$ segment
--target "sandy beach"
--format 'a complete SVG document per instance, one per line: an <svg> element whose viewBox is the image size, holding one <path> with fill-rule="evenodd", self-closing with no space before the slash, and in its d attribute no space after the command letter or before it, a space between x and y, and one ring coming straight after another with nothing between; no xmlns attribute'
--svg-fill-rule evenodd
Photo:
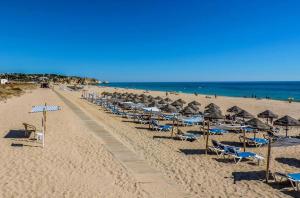
<svg viewBox="0 0 300 198"><path fill-rule="evenodd" d="M56 93L49 89L37 89L20 97L13 97L0 105L1 113L5 115L0 117L0 128L2 133L0 154L1 166L0 175L1 197L174 197L159 188L155 191L161 195L154 195L152 189L139 182L141 178L109 150L102 138L93 133L66 103ZM162 180L162 185L166 184L170 185L170 192L175 189L189 197L296 197L300 195L292 190L289 184L282 185L273 183L267 184L263 181L266 164L262 163L258 165L248 161L244 161L236 165L230 160L219 158L213 154L206 156L204 152L204 139L194 142L182 141L171 139L169 133L149 131L145 125L136 124L129 120L108 113L99 107L84 100L80 99L81 92L74 92L62 90L56 87L56 92L69 101L88 115L131 152L140 157L145 165L156 171L157 178ZM220 106L224 112L229 106L238 105L255 115L263 110L270 109L281 116L287 114L296 118L300 117L300 103L290 103L279 101L222 97L208 99L200 95L181 94L167 96L173 99L182 98L188 102L194 100L199 101L202 108L209 103L213 102ZM28 113L33 105L39 105L44 103L61 106L62 110L58 112L49 112L45 148L41 148L41 144L29 139L11 137L7 134L13 134L15 130L23 129L22 123L26 122L41 128L41 115ZM286 172L299 172L299 147L290 147L286 148L273 148L271 170ZM227 143L238 142L238 134L231 133L221 136L214 136L210 138ZM92 92L113 91L143 93L143 90L130 90L93 87L87 87ZM260 148L246 148L266 157L266 147ZM185 131L198 131L198 126L181 128ZM151 95L166 97L164 92L150 92ZM290 134L299 135L299 129L293 129Z"/></svg>

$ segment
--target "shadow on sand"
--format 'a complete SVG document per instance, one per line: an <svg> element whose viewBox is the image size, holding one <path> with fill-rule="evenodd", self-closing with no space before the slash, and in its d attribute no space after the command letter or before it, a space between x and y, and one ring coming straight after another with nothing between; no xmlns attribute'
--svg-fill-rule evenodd
<svg viewBox="0 0 300 198"><path fill-rule="evenodd" d="M25 130L11 130L3 137L5 138L14 139L18 139L29 138L31 134L31 132L27 132L26 134Z"/></svg>
<svg viewBox="0 0 300 198"><path fill-rule="evenodd" d="M276 158L274 159L280 163L285 164L286 164L290 166L297 167L295 168L300 168L300 160L295 158L290 158L282 157L278 157L280 158Z"/></svg>

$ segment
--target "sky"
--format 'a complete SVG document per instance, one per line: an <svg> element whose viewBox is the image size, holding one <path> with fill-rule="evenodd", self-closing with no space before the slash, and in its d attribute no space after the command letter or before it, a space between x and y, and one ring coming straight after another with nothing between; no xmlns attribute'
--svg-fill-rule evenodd
<svg viewBox="0 0 300 198"><path fill-rule="evenodd" d="M210 81L285 81L300 80L300 1L284 0L190 0L117 0L103 1L99 0L71 1L57 0L19 1L0 1L0 72L51 73L92 77L115 82Z"/></svg>

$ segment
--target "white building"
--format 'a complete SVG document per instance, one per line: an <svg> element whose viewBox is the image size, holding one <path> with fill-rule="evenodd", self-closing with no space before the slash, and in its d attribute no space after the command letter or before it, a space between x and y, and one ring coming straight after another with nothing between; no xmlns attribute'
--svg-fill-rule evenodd
<svg viewBox="0 0 300 198"><path fill-rule="evenodd" d="M6 79L0 79L0 84L7 84L8 82L8 80Z"/></svg>

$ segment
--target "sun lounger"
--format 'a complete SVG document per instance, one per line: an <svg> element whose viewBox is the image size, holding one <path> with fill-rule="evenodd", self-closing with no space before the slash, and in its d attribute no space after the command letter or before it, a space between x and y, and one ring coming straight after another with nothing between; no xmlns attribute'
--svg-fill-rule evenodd
<svg viewBox="0 0 300 198"><path fill-rule="evenodd" d="M250 138L242 136L239 137L240 141L240 142L244 142L244 138L245 139L247 144L250 146L260 147L264 145L267 145L268 144L268 140L264 138Z"/></svg>
<svg viewBox="0 0 300 198"><path fill-rule="evenodd" d="M246 159L257 160L258 164L264 159L263 157L256 154L257 153L249 152L241 152L231 148L227 148L226 151L226 155L228 155L232 157L233 157L234 160L237 165L241 160Z"/></svg>
<svg viewBox="0 0 300 198"><path fill-rule="evenodd" d="M201 136L200 134L188 133L183 133L181 134L177 134L176 137L183 141L191 141L191 142L196 140L200 138Z"/></svg>
<svg viewBox="0 0 300 198"><path fill-rule="evenodd" d="M226 133L227 133L229 132L223 129L215 128L211 129L209 131L210 134L215 135L222 135Z"/></svg>
<svg viewBox="0 0 300 198"><path fill-rule="evenodd" d="M151 120L150 124L152 128L153 129L159 131L171 131L172 127L171 125L159 125L158 121L156 120Z"/></svg>
<svg viewBox="0 0 300 198"><path fill-rule="evenodd" d="M223 144L215 140L212 140L212 146L209 147L209 150L216 153L219 156L224 156L226 154L226 150L229 148L231 148L238 151L241 149L238 147L236 147L228 145Z"/></svg>
<svg viewBox="0 0 300 198"><path fill-rule="evenodd" d="M295 191L299 191L300 187L299 189L300 181L300 173L290 173L288 174L279 172L275 172L274 174L273 172L273 176L275 180L275 182L282 182L283 180L287 181L286 180L290 181L290 182L292 186Z"/></svg>
<svg viewBox="0 0 300 198"><path fill-rule="evenodd" d="M294 189L294 190L299 191L300 179L300 173L289 173L291 174L287 174L288 178L291 183L291 184Z"/></svg>
<svg viewBox="0 0 300 198"><path fill-rule="evenodd" d="M34 136L35 138L36 132L36 127L32 125L27 123L23 123L23 124L25 131L25 136L28 137L30 135L29 132L33 132L34 134L33 138Z"/></svg>

